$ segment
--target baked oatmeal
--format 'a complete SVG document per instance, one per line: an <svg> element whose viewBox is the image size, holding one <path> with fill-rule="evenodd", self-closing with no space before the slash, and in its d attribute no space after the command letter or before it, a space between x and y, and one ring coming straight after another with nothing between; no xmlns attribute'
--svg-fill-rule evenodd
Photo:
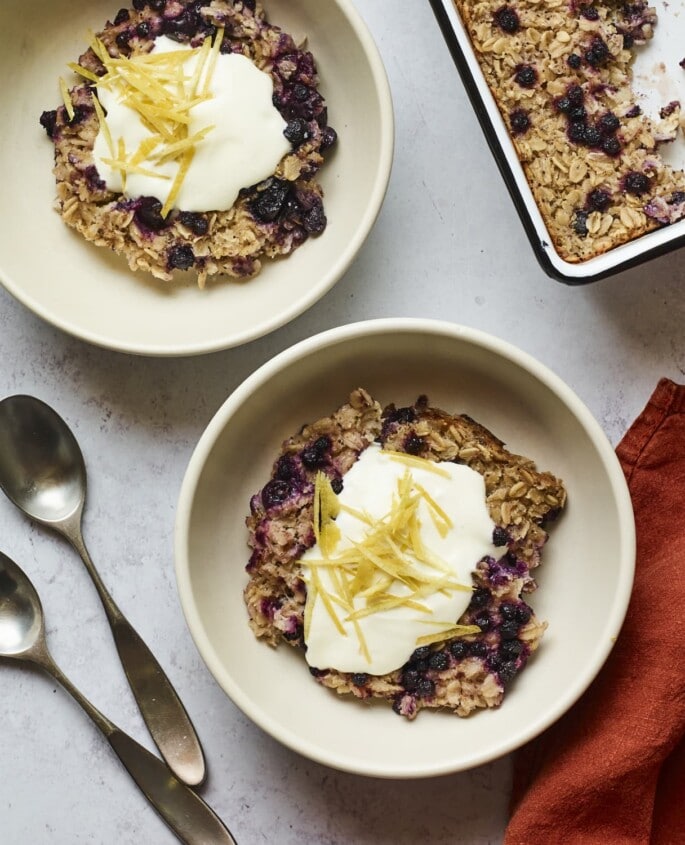
<svg viewBox="0 0 685 845"><path fill-rule="evenodd" d="M685 215L685 174L666 165L659 153L659 144L673 141L679 132L681 107L678 101L664 103L658 121L644 115L631 87L634 50L653 37L657 13L642 0L630 3L607 0L453 0L467 30L487 82L497 102L556 250L564 260L578 264Z"/></svg>
<svg viewBox="0 0 685 845"><path fill-rule="evenodd" d="M266 18L261 4L255 0L133 0L133 8L123 8L92 39L90 46L71 67L81 81L72 87L61 81L64 104L42 115L40 121L55 145L56 206L64 221L92 242L124 256L132 270L148 271L158 278L171 281L175 271L191 271L203 287L209 277L221 274L244 280L258 274L264 260L287 256L312 236L321 235L327 224L317 172L323 163L323 153L336 142L336 133L328 124L326 104L319 91L314 56ZM225 78L230 60L232 73L251 71L265 102L256 125L257 141L267 119L276 127L275 163L251 181L257 145L232 126L250 105L239 100L226 108L217 91L221 83L221 97L244 94L243 77ZM212 198L224 181L239 174L233 196L221 207L197 196L191 178L203 162L205 195ZM199 132L190 128L210 106L215 110ZM119 131L122 108L135 144ZM236 150L236 160L224 155L230 142ZM143 193L136 194L133 184L146 184ZM130 127L131 112L139 122Z"/></svg>
<svg viewBox="0 0 685 845"><path fill-rule="evenodd" d="M421 708L443 708L465 717L478 708L496 707L502 702L505 690L538 647L547 623L539 620L524 598L537 587L533 576L548 536L547 527L564 507L566 495L563 483L548 472L539 471L530 459L510 453L499 439L466 415L452 415L430 406L425 396L409 407L381 406L364 389L357 389L335 413L308 425L284 443L268 482L251 500L248 521L250 553L245 600L253 633L273 646L285 641L303 652L312 675L324 686L360 699L386 699L398 713L412 720ZM428 519L444 537L450 518L435 497L411 477L417 467L437 474L456 469L477 476L489 526L487 542L495 550L469 562L468 578L459 586L431 548L426 552L420 521L412 521L412 507L423 497L430 506ZM376 673L365 668L377 658L370 635L357 624L363 617L379 617L402 602L416 609L413 631L436 631L425 625L432 618L425 605L430 579L434 592L466 596L458 616L433 622L441 633L415 637L391 669ZM389 516L376 522L366 505L355 508L343 502L347 483L373 449L403 468ZM359 664L345 666L318 665L311 657L316 609L324 620L351 621L345 635L348 653L357 652ZM335 551L343 511L371 524L367 539L355 542L353 551ZM437 569L422 579L396 555L385 556L378 539L380 533L394 550L403 543L411 545L412 553ZM337 595L323 587L323 573L344 557L347 571L329 578L343 584ZM366 610L349 596L358 589L357 595L375 596L376 605L367 597ZM387 580L382 596L374 584L373 569L378 581ZM400 590L386 587L395 577L403 582ZM383 486L378 478L367 505ZM352 568L354 554L361 563Z"/></svg>

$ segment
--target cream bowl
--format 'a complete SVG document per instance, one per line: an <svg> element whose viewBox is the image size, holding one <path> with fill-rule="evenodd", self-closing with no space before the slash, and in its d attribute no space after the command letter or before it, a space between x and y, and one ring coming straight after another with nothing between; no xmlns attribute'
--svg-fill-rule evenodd
<svg viewBox="0 0 685 845"><path fill-rule="evenodd" d="M124 259L88 243L64 224L52 207L56 192L53 171L53 146L38 123L41 113L60 104L59 77L69 78L68 61L76 61L87 45L89 31L97 31L118 12L117 0L93 0L87 3L70 0L4 0L0 6L0 74L5 82L0 89L0 167L4 180L0 197L0 281L15 298L48 322L76 336L100 346L132 353L162 356L197 354L235 346L266 334L299 315L326 293L348 268L372 228L383 201L391 169L394 138L392 102L383 64L370 34L350 0L264 0L268 18L298 39L304 37L316 60L332 126L338 130L339 143L320 172L329 224L322 237L311 239L287 259L270 263L257 278L243 284L225 280L200 291L192 279L171 283L158 282L146 274L130 272Z"/></svg>
<svg viewBox="0 0 685 845"><path fill-rule="evenodd" d="M635 548L634 524L627 486L611 445L586 407L560 379L530 356L494 337L450 323L408 319L380 319L337 328L297 344L265 364L232 393L211 421L193 454L180 492L175 535L176 576L183 609L198 650L220 686L251 719L283 744L316 761L347 771L391 778L421 777L457 771L487 762L524 744L560 717L586 689L606 659L619 632L632 588ZM411 723L394 714L390 708L341 698L313 681L301 653L285 645L275 649L254 639L242 598L248 557L246 521L250 496L264 486L282 441L308 422L333 412L357 386L363 386L382 403L410 404L422 393L443 410L470 414L504 440L511 451L525 454L563 479L568 489L568 508L553 528L539 572L540 589L529 599L538 616L550 623L540 648L507 692L502 707L460 719L450 714L424 711Z"/></svg>

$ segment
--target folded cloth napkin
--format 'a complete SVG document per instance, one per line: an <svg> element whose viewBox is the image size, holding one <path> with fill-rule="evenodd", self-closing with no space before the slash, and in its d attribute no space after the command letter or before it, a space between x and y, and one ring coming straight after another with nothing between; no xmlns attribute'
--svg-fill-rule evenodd
<svg viewBox="0 0 685 845"><path fill-rule="evenodd" d="M554 726L518 752L515 759L510 821L504 845L683 845L685 841L685 387L665 379L660 382L646 407L617 448L633 501L637 530L637 559L635 583L624 626L605 667L579 702Z"/></svg>

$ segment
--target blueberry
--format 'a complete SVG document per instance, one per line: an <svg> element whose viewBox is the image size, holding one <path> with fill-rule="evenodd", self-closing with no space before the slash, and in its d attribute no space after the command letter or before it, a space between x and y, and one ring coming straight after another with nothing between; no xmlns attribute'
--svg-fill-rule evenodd
<svg viewBox="0 0 685 845"><path fill-rule="evenodd" d="M572 105L576 106L584 102L584 94L582 89L580 85L575 84L570 86L567 92L567 96L569 100Z"/></svg>
<svg viewBox="0 0 685 845"><path fill-rule="evenodd" d="M469 650L468 645L465 641L461 640L456 640L449 644L450 651L452 655L456 660L460 660L467 656Z"/></svg>
<svg viewBox="0 0 685 845"><path fill-rule="evenodd" d="M431 652L430 646L422 646L415 649L412 654L410 658L410 662L413 663L428 658Z"/></svg>
<svg viewBox="0 0 685 845"><path fill-rule="evenodd" d="M147 0L133 0L132 4L134 8L135 9L139 11L143 10L147 4Z"/></svg>
<svg viewBox="0 0 685 845"><path fill-rule="evenodd" d="M497 10L494 14L494 20L497 26L506 33L513 34L519 30L520 26L519 18L515 10L511 6L505 5Z"/></svg>
<svg viewBox="0 0 685 845"><path fill-rule="evenodd" d="M482 611L477 615L476 615L473 621L482 631L488 631L492 626L492 619L490 615L487 611Z"/></svg>
<svg viewBox="0 0 685 845"><path fill-rule="evenodd" d="M322 134L320 149L323 151L332 147L335 143L337 139L337 132L331 127L326 127Z"/></svg>
<svg viewBox="0 0 685 845"><path fill-rule="evenodd" d="M157 199L153 197L142 197L135 212L134 217L137 223L153 231L158 231L169 225L169 219L163 217L161 213L163 207L161 202Z"/></svg>
<svg viewBox="0 0 685 845"><path fill-rule="evenodd" d="M116 27L130 20L130 14L127 8L121 8L118 12L113 22Z"/></svg>
<svg viewBox="0 0 685 845"><path fill-rule="evenodd" d="M505 684L509 683L516 675L516 666L512 663L506 663L498 672L499 676L502 683Z"/></svg>
<svg viewBox="0 0 685 845"><path fill-rule="evenodd" d="M620 142L617 138L612 136L604 139L601 146L604 153L612 157L617 156L621 150L621 146Z"/></svg>
<svg viewBox="0 0 685 845"><path fill-rule="evenodd" d="M514 639L517 637L520 625L515 621L507 621L500 626L499 631L500 635L503 640L509 640Z"/></svg>
<svg viewBox="0 0 685 845"><path fill-rule="evenodd" d="M287 481L274 479L268 482L263 489L261 494L262 502L265 508L269 508L286 500L289 496L291 492L291 486Z"/></svg>
<svg viewBox="0 0 685 845"><path fill-rule="evenodd" d="M585 54L585 59L592 67L596 68L605 64L610 55L608 47L602 38L598 36L595 36L592 41L590 47Z"/></svg>
<svg viewBox="0 0 685 845"><path fill-rule="evenodd" d="M280 480L289 481L297 477L298 473L297 469L290 455L283 455L277 460L275 471L275 477Z"/></svg>
<svg viewBox="0 0 685 845"><path fill-rule="evenodd" d="M631 49L634 44L634 40L633 36L629 33L623 33L623 47L626 49Z"/></svg>
<svg viewBox="0 0 685 845"><path fill-rule="evenodd" d="M487 656L488 651L488 647L484 642L480 641L476 641L469 644L469 655L474 657L478 657L482 658Z"/></svg>
<svg viewBox="0 0 685 845"><path fill-rule="evenodd" d="M574 143L581 144L585 143L587 125L583 122L575 122L568 125L568 138Z"/></svg>
<svg viewBox="0 0 685 845"><path fill-rule="evenodd" d="M402 683L405 689L411 692L415 691L417 688L421 679L420 673L413 669L406 669L402 675Z"/></svg>
<svg viewBox="0 0 685 845"><path fill-rule="evenodd" d="M311 209L306 213L303 219L303 224L306 231L312 235L320 235L325 229L328 222L323 209L323 205L319 202Z"/></svg>
<svg viewBox="0 0 685 845"><path fill-rule="evenodd" d="M603 139L600 130L594 126L587 126L585 133L585 144L589 147L596 147L600 145Z"/></svg>
<svg viewBox="0 0 685 845"><path fill-rule="evenodd" d="M423 439L412 432L406 439L404 443L404 448L407 453L413 455L419 455L423 450L425 445Z"/></svg>
<svg viewBox="0 0 685 845"><path fill-rule="evenodd" d="M504 603L499 606L499 611L503 619L508 621L516 619L517 605L509 603Z"/></svg>
<svg viewBox="0 0 685 845"><path fill-rule="evenodd" d="M178 40L178 36L186 36L191 37L197 33L200 23L197 13L192 7L188 7L177 17L173 19L164 19L162 29L163 33Z"/></svg>
<svg viewBox="0 0 685 845"><path fill-rule="evenodd" d="M409 423L415 421L416 417L416 413L413 407L403 407L392 411L388 418L388 422L397 422L403 424Z"/></svg>
<svg viewBox="0 0 685 845"><path fill-rule="evenodd" d="M137 25L136 29L136 33L139 38L147 38L150 34L150 26L147 21L143 21Z"/></svg>
<svg viewBox="0 0 685 845"><path fill-rule="evenodd" d="M521 653L524 647L522 642L517 639L512 638L502 643L500 649L500 653L505 660L512 661L516 659Z"/></svg>
<svg viewBox="0 0 685 845"><path fill-rule="evenodd" d="M524 625L530 620L532 613L531 609L523 603L520 603L516 608L516 620L520 623L518 624Z"/></svg>
<svg viewBox="0 0 685 845"><path fill-rule="evenodd" d="M643 194L649 190L650 184L648 177L641 173L634 171L630 171L625 177L623 181L624 190L636 196Z"/></svg>
<svg viewBox="0 0 685 845"><path fill-rule="evenodd" d="M575 213L572 225L573 231L580 236L586 236L588 233L587 224L588 212L581 210L577 210Z"/></svg>
<svg viewBox="0 0 685 845"><path fill-rule="evenodd" d="M493 531L492 539L493 543L496 547L501 547L507 545L510 538L508 533L506 529L501 526L496 525Z"/></svg>
<svg viewBox="0 0 685 845"><path fill-rule="evenodd" d="M680 204L685 202L685 192L681 191L674 191L669 200L669 204Z"/></svg>
<svg viewBox="0 0 685 845"><path fill-rule="evenodd" d="M490 599L491 593L485 588L479 587L474 590L470 602L469 607L472 609L480 609L486 606Z"/></svg>
<svg viewBox="0 0 685 845"><path fill-rule="evenodd" d="M567 114L571 110L572 106L571 99L567 96L561 96L555 103L557 110L565 114Z"/></svg>
<svg viewBox="0 0 685 845"><path fill-rule="evenodd" d="M192 231L195 235L202 236L207 234L209 230L209 221L206 215L194 212L185 212L181 211L179 215L179 219L180 223Z"/></svg>
<svg viewBox="0 0 685 845"><path fill-rule="evenodd" d="M521 87L530 88L534 86L537 80L537 73L533 67L529 65L521 65L517 70L514 79Z"/></svg>
<svg viewBox="0 0 685 845"><path fill-rule="evenodd" d="M516 109L510 113L510 124L513 135L519 135L525 133L529 128L531 124L528 113L522 109Z"/></svg>
<svg viewBox="0 0 685 845"><path fill-rule="evenodd" d="M294 118L293 120L289 121L283 133L287 140L295 147L300 145L309 138L309 133L307 123L301 118Z"/></svg>
<svg viewBox="0 0 685 845"><path fill-rule="evenodd" d="M256 9L256 0L243 0L243 7L253 12L254 13Z"/></svg>
<svg viewBox="0 0 685 845"><path fill-rule="evenodd" d="M599 14L596 8L592 5L588 5L583 8L581 12L582 16L587 20L591 21L595 21L599 19Z"/></svg>
<svg viewBox="0 0 685 845"><path fill-rule="evenodd" d="M309 469L316 469L324 463L326 454L331 447L331 439L327 436L322 436L308 446L303 449L301 455L303 464Z"/></svg>
<svg viewBox="0 0 685 845"><path fill-rule="evenodd" d="M577 69L580 68L582 62L581 57L577 54L573 53L568 56L567 61L568 66L573 69Z"/></svg>
<svg viewBox="0 0 685 845"><path fill-rule="evenodd" d="M449 666L449 659L445 653L441 651L431 654L428 662L429 668L436 671L443 671Z"/></svg>
<svg viewBox="0 0 685 845"><path fill-rule="evenodd" d="M327 674L328 670L323 670L313 667L309 667L309 671L312 676L316 678L319 678Z"/></svg>
<svg viewBox="0 0 685 845"><path fill-rule="evenodd" d="M336 477L331 480L331 487L334 493L338 495L342 492L343 488L343 481L341 477Z"/></svg>
<svg viewBox="0 0 685 845"><path fill-rule="evenodd" d="M504 666L508 662L506 658L499 654L493 654L488 657L488 666L492 671L499 672Z"/></svg>
<svg viewBox="0 0 685 845"><path fill-rule="evenodd" d="M168 265L170 269L178 269L184 271L193 266L195 260L195 256L191 246L186 244L182 245L176 245L169 250L168 255Z"/></svg>
<svg viewBox="0 0 685 845"><path fill-rule="evenodd" d="M50 111L44 111L41 115L40 120L40 124L45 130L47 134L50 138L53 138L55 133L57 120L57 112L55 109Z"/></svg>
<svg viewBox="0 0 685 845"><path fill-rule="evenodd" d="M432 697L435 693L435 685L433 681L429 679L425 678L421 678L418 683L416 690L418 696L425 697Z"/></svg>
<svg viewBox="0 0 685 845"><path fill-rule="evenodd" d="M612 112L607 112L598 119L596 124L603 135L608 136L616 132L620 126L620 119Z"/></svg>
<svg viewBox="0 0 685 845"><path fill-rule="evenodd" d="M582 103L580 104L570 104L567 114L568 118L571 122L582 122L586 120L587 115L586 110Z"/></svg>
<svg viewBox="0 0 685 845"><path fill-rule="evenodd" d="M586 203L588 208L595 211L605 211L611 203L611 195L607 190L600 188L595 188L588 194Z"/></svg>
<svg viewBox="0 0 685 845"><path fill-rule="evenodd" d="M117 45L120 50L128 50L130 38L131 36L129 32L125 30L117 34L115 40Z"/></svg>
<svg viewBox="0 0 685 845"><path fill-rule="evenodd" d="M369 678L368 674L364 673L356 673L352 675L352 682L355 686L360 687L365 686L368 682Z"/></svg>
<svg viewBox="0 0 685 845"><path fill-rule="evenodd" d="M514 568L518 565L518 559L515 552L510 551L505 554L501 560L503 564L508 566Z"/></svg>
<svg viewBox="0 0 685 845"><path fill-rule="evenodd" d="M278 217L289 194L291 189L290 183L271 177L265 184L264 189L257 192L251 204L251 210L256 218L264 222L272 222Z"/></svg>
<svg viewBox="0 0 685 845"><path fill-rule="evenodd" d="M148 0L148 4L152 10L157 11L155 12L160 12L164 10L166 4L166 0Z"/></svg>

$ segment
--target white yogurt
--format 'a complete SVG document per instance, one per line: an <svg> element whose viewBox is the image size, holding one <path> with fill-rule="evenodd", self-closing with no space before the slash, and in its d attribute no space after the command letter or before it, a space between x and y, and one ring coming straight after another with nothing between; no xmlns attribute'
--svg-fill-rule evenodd
<svg viewBox="0 0 685 845"><path fill-rule="evenodd" d="M371 659L370 664L360 649L360 640L351 621L344 621L345 610L338 610L337 615L347 635L341 635L321 600L315 600L308 632L306 658L310 666L379 675L392 671L405 663L417 646L417 638L445 631L445 622L456 623L471 599L472 574L478 562L485 556L501 557L505 550L494 546L492 539L495 526L487 510L484 480L480 474L463 465L445 462L438 465L449 477L411 465L409 469L415 483L421 485L452 521L452 526L443 537L437 529L426 501L421 501L419 513L422 543L449 567L453 580L470 588L466 591L435 592L419 600L433 611L430 615L402 605L358 619ZM380 519L390 511L393 498L397 493L397 484L409 467L373 444L362 455L344 477L344 487L338 498L341 503ZM361 542L369 528L357 518L342 510L335 521L342 536L330 558L334 559L355 542ZM312 568L306 560L322 559L322 553L318 544L303 555L302 560L305 582L311 584ZM336 593L331 577L323 567L318 567L320 581L328 592ZM388 592L399 596L410 594L407 587L396 580ZM365 606L365 599L354 597L355 611ZM424 564L414 561L421 571L437 575Z"/></svg>
<svg viewBox="0 0 685 845"><path fill-rule="evenodd" d="M281 159L291 148L283 133L287 124L272 103L273 80L244 55L219 54L208 91L211 97L190 109L189 137L209 126L215 126L196 146L194 158L174 204L178 208L192 212L227 210L233 205L241 189L255 184L272 175ZM169 178L165 179L131 172L126 177L125 191L120 171L102 161L112 156L105 133L100 129L93 148L96 168L109 189L132 198L139 196L154 196L165 204L179 167L179 162L156 163L146 158L140 166ZM107 121L115 148L122 137L129 156L136 151L143 140L152 136L135 110L120 102L120 95L98 85L98 97L107 114ZM199 56L188 47L161 35L155 42L154 53L184 50L190 54L184 65L185 75L193 76Z"/></svg>

